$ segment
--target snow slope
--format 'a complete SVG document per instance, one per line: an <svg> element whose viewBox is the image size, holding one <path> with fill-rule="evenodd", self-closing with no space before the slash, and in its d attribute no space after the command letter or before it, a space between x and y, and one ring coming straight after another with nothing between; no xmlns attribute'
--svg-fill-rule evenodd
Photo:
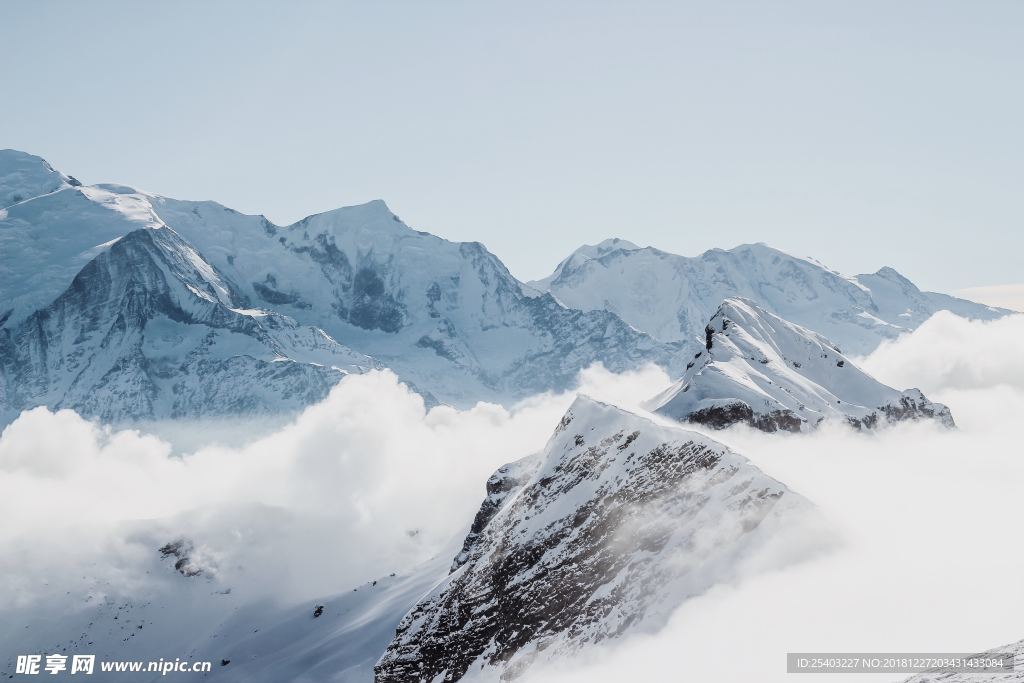
<svg viewBox="0 0 1024 683"><path fill-rule="evenodd" d="M576 400L541 453L500 469L488 483L488 494L449 576L409 611L375 669L377 683L435 680L453 681L486 667L513 677L537 660L572 653L588 645L633 632L658 629L681 602L737 575L746 560L796 527L812 509L806 501L718 443L688 430L658 425L625 411L582 397Z"/></svg>
<svg viewBox="0 0 1024 683"><path fill-rule="evenodd" d="M299 602L281 601L248 590L243 580L253 567L217 567L215 551L195 546L184 538L163 545L151 540L147 559L138 566L145 579L126 574L124 585L96 581L80 594L61 595L62 599L32 603L31 608L8 608L0 625L0 677L14 675L16 654L65 652L95 654L98 660L155 660L212 661L212 671L197 678L243 683L366 683L373 679L373 665L392 637L404 612L445 575L450 554L443 554L411 570L393 573L326 597ZM129 680L142 682L167 680L158 673L130 675ZM82 676L65 673L46 678L75 681ZM313 617L316 606L324 607L319 617ZM151 531L139 534L150 539Z"/></svg>
<svg viewBox="0 0 1024 683"><path fill-rule="evenodd" d="M883 268L874 274L845 277L812 260L795 257L762 244L747 244L729 250L713 249L695 257L680 256L649 247L640 249L630 245L597 253L589 246L566 259L551 277L530 284L553 294L566 305L584 310L606 310L616 313L628 323L662 341L685 340L702 334L703 327L722 300L737 296L747 298L768 311L830 337L846 351L861 356L871 351L882 341L916 328L938 310L949 310L968 318L993 319L1009 312L940 294L923 292L891 268Z"/></svg>
<svg viewBox="0 0 1024 683"><path fill-rule="evenodd" d="M651 410L679 420L721 427L740 422L768 431L806 431L827 419L842 419L860 428L903 419L933 418L950 427L954 423L947 407L928 401L917 388L900 392L881 383L859 369L833 343L814 332L765 311L748 300L735 298L724 301L705 328L706 348L696 353L681 377L675 384L648 402Z"/></svg>

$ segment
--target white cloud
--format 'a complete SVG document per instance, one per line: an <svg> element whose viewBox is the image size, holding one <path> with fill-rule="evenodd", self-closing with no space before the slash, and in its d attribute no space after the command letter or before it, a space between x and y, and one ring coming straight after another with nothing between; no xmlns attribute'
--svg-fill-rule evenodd
<svg viewBox="0 0 1024 683"><path fill-rule="evenodd" d="M167 441L135 431L114 431L89 423L70 411L31 410L10 425L0 437L0 517L9 521L0 527L0 568L6 580L0 588L0 610L15 603L23 606L65 590L83 590L98 581L130 575L164 543L181 536L191 538L229 585L287 600L334 593L391 571L406 569L437 551L447 540L464 532L484 495L484 482L497 467L540 449L574 395L541 395L510 409L483 403L467 411L442 406L430 410L388 371L347 377L325 400L273 432L237 446L208 446L177 456ZM580 390L604 399L630 404L645 396L647 386L666 386L670 379L654 367L617 376L597 366L580 374Z"/></svg>

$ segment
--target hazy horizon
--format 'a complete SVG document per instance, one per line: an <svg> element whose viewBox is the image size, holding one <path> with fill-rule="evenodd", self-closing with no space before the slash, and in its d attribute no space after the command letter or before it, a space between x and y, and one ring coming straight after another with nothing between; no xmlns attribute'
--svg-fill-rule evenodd
<svg viewBox="0 0 1024 683"><path fill-rule="evenodd" d="M321 3L176 3L173 7L110 2L102 5L10 3L0 8L0 57L27 66L7 73L7 97L0 115L0 145L37 154L86 183L115 182L183 199L209 199L286 225L308 214L381 198L411 226L452 240L484 242L523 281L544 277L575 247L615 236L687 256L755 241L817 260L850 275L892 265L924 289L948 291L1021 282L1022 210L1017 195L1024 168L1019 124L1024 98L1014 84L1024 60L1019 34L1024 6L1003 1L969 6L948 2L827 6L809 2L700 4L647 2L624 5L606 2L503 6Z"/></svg>

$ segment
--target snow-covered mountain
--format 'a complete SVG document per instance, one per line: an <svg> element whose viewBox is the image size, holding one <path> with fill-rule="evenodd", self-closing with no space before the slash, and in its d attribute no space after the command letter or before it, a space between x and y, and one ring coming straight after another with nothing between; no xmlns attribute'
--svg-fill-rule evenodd
<svg viewBox="0 0 1024 683"><path fill-rule="evenodd" d="M286 411L318 400L340 375L331 366L349 369L385 364L429 398L464 405L483 399L503 401L569 386L579 370L597 361L618 372L650 361L681 370L682 344L656 342L607 311L581 311L564 307L549 295L529 295L498 259L478 243L454 243L407 227L380 201L311 216L288 227L278 227L263 217L244 215L212 202L179 201L116 185L83 186L37 157L7 150L0 153L0 177L19 202L0 211L0 338L5 360L0 378L0 411L9 421L15 411L43 403L112 419Z"/></svg>
<svg viewBox="0 0 1024 683"><path fill-rule="evenodd" d="M662 341L688 340L701 335L704 326L722 300L737 296L750 299L766 310L830 337L849 353L864 356L882 341L916 328L938 310L949 310L968 319L992 319L1010 312L939 294L923 292L890 267L874 274L846 277L813 260L795 257L762 244L743 245L730 250L714 249L692 258L657 250L607 240L597 247L585 246L563 261L551 277L530 284L536 289L553 293L562 304L584 310L608 310L633 326Z"/></svg>
<svg viewBox="0 0 1024 683"><path fill-rule="evenodd" d="M322 399L343 374L375 367L372 360L337 343L322 331L275 313L241 308L237 292L216 270L167 226L133 230L89 262L51 304L33 313L19 324L5 327L0 335L0 402L14 416L18 410L40 405L68 408L112 422L137 418L200 417L293 411Z"/></svg>
<svg viewBox="0 0 1024 683"><path fill-rule="evenodd" d="M633 414L581 397L576 400L541 453L501 468L488 482L487 495L450 575L405 615L392 642L375 667L377 683L436 680L453 681L487 666L511 678L539 659L568 654L588 645L633 632L657 629L681 602L735 576L744 560L803 523L813 509L805 500L718 443L688 430L657 425Z"/></svg>
<svg viewBox="0 0 1024 683"><path fill-rule="evenodd" d="M705 327L705 348L697 352L678 381L650 401L647 408L675 419L720 428L741 422L766 431L807 431L827 419L842 419L859 428L870 428L885 422L913 419L935 419L948 426L954 426L948 407L928 401L919 390L898 391L881 383L859 369L836 345L814 332L765 311L747 299L735 298L724 301Z"/></svg>

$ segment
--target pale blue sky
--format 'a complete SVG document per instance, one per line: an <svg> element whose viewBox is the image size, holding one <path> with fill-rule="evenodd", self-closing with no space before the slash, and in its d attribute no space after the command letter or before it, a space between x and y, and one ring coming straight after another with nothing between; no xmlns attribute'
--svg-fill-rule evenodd
<svg viewBox="0 0 1024 683"><path fill-rule="evenodd" d="M1024 1L942 1L571 2L57 2L0 2L0 145L34 152L87 183L113 180L179 198L209 199L286 224L312 212L381 197L410 225L452 239L482 241L524 280L546 275L573 247L614 235L687 255L755 240L818 259L848 274L893 265L923 286L943 290L1024 280L1020 265L1024 236Z"/></svg>

